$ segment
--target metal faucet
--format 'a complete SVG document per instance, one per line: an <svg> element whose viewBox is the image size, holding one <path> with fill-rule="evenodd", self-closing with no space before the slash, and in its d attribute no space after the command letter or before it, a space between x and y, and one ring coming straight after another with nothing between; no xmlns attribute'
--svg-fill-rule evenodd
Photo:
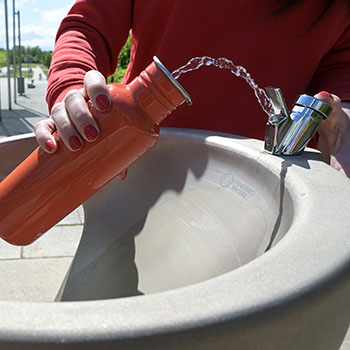
<svg viewBox="0 0 350 350"><path fill-rule="evenodd" d="M301 154L309 142L316 132L322 120L327 118L333 109L327 103L314 97L302 94L294 104L291 113L289 113L284 97L280 88L267 87L265 90L274 108L274 114L269 116L266 127L265 140L265 150L274 155L294 155Z"/></svg>

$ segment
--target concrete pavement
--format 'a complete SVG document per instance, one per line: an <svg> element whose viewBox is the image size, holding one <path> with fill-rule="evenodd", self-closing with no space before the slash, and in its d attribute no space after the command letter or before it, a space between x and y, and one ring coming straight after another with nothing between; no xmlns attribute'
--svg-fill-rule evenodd
<svg viewBox="0 0 350 350"><path fill-rule="evenodd" d="M0 239L0 300L25 301L43 301L47 302L54 301L55 297L77 248L80 239L83 226L83 211L81 206L68 216L39 239L31 245L24 247L13 246ZM8 110L7 78L0 78L1 88L2 121L0 125L0 138L15 135L33 132L33 127L38 121L48 117L48 112L45 100L45 93L47 85L46 77L41 68L33 68L34 74L34 82L35 88L27 88L27 84L32 80L25 79L25 94L17 97L17 104L12 103L12 110ZM10 91L13 95L13 84ZM41 79L38 78L41 73Z"/></svg>
<svg viewBox="0 0 350 350"><path fill-rule="evenodd" d="M41 301L48 302L53 301L74 255L80 239L83 226L83 211L81 206L59 223L33 244L26 247L17 247L0 240L0 300L25 301L37 302ZM0 123L0 138L20 134L32 132L36 122L48 116L47 107L44 99L47 83L46 78L41 69L34 69L34 82L35 88L28 89L26 85L26 93L22 96L17 96L17 104L12 103L12 110L8 111L7 81L5 78L0 79L1 89L2 123ZM350 350L350 333L349 331L340 350ZM39 74L42 74L42 80L39 79Z"/></svg>

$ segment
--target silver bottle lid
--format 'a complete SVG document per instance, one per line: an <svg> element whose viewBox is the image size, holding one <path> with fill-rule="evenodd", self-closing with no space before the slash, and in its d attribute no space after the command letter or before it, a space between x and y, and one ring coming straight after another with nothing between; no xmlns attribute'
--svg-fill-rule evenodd
<svg viewBox="0 0 350 350"><path fill-rule="evenodd" d="M167 69L155 55L153 58L154 63L156 64L158 68L160 68L163 72L169 79L173 84L180 92L183 96L185 100L188 105L192 105L192 101L190 96L189 95L185 90L171 74Z"/></svg>

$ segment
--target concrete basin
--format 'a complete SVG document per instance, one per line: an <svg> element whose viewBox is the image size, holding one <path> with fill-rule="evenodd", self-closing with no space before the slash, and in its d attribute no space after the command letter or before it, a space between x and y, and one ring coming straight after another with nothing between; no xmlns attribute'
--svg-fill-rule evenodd
<svg viewBox="0 0 350 350"><path fill-rule="evenodd" d="M339 349L350 322L350 211L349 207L350 183L348 179L320 161L320 153L310 150L296 157L278 157L263 153L263 142L230 135L179 129L163 129L157 146L131 166L126 181L114 180L84 204L85 220L83 235L69 272L63 282L55 303L0 302L0 348L6 345L13 349L47 348L102 349L202 349L274 349L323 350ZM11 164L0 165L0 176L4 176L17 161L34 146L33 135L0 140L0 159L11 158Z"/></svg>

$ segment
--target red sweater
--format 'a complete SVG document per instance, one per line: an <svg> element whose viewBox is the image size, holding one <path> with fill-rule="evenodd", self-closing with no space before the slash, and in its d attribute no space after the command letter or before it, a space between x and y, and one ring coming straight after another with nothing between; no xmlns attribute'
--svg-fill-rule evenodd
<svg viewBox="0 0 350 350"><path fill-rule="evenodd" d="M300 93L314 94L323 90L336 94L343 100L350 100L350 21L346 1L339 0L318 23L313 24L321 12L319 0L309 0L280 14L271 15L273 0L210 0L206 1L200 0L77 0L59 28L50 71L47 98L50 110L55 102L61 101L70 88L81 88L85 72L92 69L100 70L106 77L115 71L118 54L132 29L131 61L124 79L125 84L130 81L151 62L154 55L158 56L170 72L185 64L194 56L225 57L246 68L260 87L271 86L282 88L289 107ZM204 67L196 71L180 76L179 81L192 97L193 105L180 107L163 122L161 126L168 126L214 130L263 139L267 115L261 110L251 88L241 78L237 78L228 71L210 67Z"/></svg>

